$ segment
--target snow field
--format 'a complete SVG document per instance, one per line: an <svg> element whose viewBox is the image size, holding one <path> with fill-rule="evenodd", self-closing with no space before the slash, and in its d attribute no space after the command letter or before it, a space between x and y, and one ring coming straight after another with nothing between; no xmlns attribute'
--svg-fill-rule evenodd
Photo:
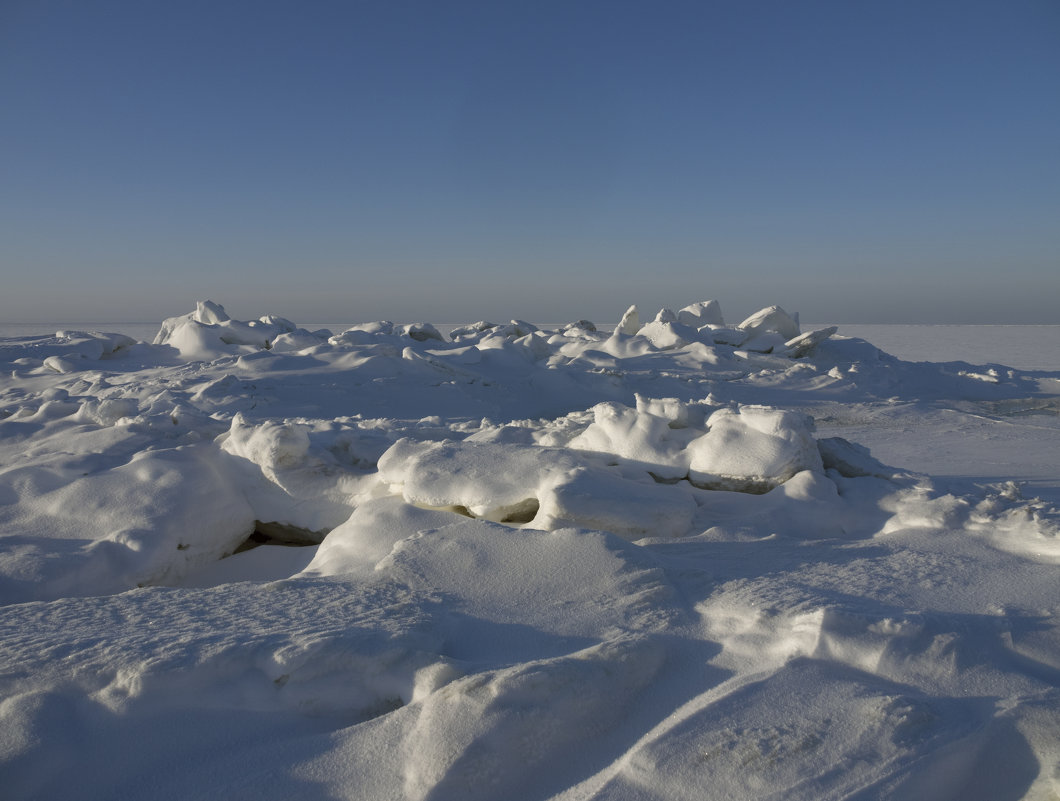
<svg viewBox="0 0 1060 801"><path fill-rule="evenodd" d="M907 363L830 329L801 333L797 316L773 306L727 328L716 300L660 312L645 326L632 306L612 334L583 321L550 331L522 321L465 325L445 337L431 324L366 323L338 333L304 330L277 316L242 323L208 300L193 313L164 321L153 345L91 331L0 342L0 784L16 798L680 799L685 798L1053 798L1060 790L1060 628L1057 624L1058 510L988 467L1014 441L1029 463L1054 464L1060 429L1052 420L1058 376L985 365ZM889 466L856 441L863 434L911 458L928 446L936 458L970 426L978 434L977 462L942 482L907 465Z"/></svg>

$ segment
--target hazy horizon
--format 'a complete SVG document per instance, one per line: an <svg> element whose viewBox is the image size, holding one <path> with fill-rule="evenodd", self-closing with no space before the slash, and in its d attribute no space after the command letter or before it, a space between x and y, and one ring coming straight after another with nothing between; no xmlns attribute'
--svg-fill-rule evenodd
<svg viewBox="0 0 1060 801"><path fill-rule="evenodd" d="M0 323L162 321L209 297L241 320L274 313L295 320L615 320L636 302L644 315L714 297L732 322L770 302L811 320L875 324L1060 324L1060 95L1060 6L1050 2L809 3L426 3L169 3L102 0L91 4L7 3L0 12L0 144L9 158L0 163Z"/></svg>

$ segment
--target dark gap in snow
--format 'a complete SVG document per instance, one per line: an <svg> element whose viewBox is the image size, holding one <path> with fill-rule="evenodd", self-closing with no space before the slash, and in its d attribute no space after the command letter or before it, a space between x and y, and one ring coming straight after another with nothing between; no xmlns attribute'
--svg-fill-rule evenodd
<svg viewBox="0 0 1060 801"><path fill-rule="evenodd" d="M475 515L464 505L453 505L433 506L428 504L416 503L412 504L418 508L436 511L443 511L452 513L469 518L475 518Z"/></svg>
<svg viewBox="0 0 1060 801"><path fill-rule="evenodd" d="M255 531L232 553L241 553L263 545L268 545L294 547L314 546L319 544L327 534L327 530L315 531L289 524L274 522L266 522L255 520Z"/></svg>
<svg viewBox="0 0 1060 801"><path fill-rule="evenodd" d="M693 487L705 490L737 492L754 495L762 495L767 493L783 482L737 478L719 478L711 481L697 481L689 480Z"/></svg>
<svg viewBox="0 0 1060 801"><path fill-rule="evenodd" d="M529 498L500 510L495 510L493 515L489 515L486 519L504 524L519 525L529 523L537 516L540 506L539 501L535 498ZM416 507L424 509L447 512L473 519L480 518L465 505L460 504L454 505L434 506L416 503ZM495 515L503 511L503 516L498 519Z"/></svg>
<svg viewBox="0 0 1060 801"><path fill-rule="evenodd" d="M675 485L685 481L699 489L711 491L725 491L756 495L766 494L784 481L775 482L769 480L761 480L737 478L721 478L711 481L694 481L688 475L668 478L660 476L649 470L648 473L656 484Z"/></svg>
<svg viewBox="0 0 1060 801"><path fill-rule="evenodd" d="M673 477L669 478L660 476L649 470L648 473L655 482L659 484L674 485L689 478L686 476Z"/></svg>
<svg viewBox="0 0 1060 801"><path fill-rule="evenodd" d="M529 498L512 507L504 517L499 522L503 523L518 524L525 524L530 522L537 516L540 506L539 501L535 498Z"/></svg>

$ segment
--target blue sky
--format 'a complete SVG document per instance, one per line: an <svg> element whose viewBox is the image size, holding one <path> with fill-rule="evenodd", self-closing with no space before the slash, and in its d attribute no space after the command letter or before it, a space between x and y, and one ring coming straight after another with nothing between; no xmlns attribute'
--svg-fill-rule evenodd
<svg viewBox="0 0 1060 801"><path fill-rule="evenodd" d="M1056 0L803 2L743 0L684 2L301 2L194 0L3 0L0 11L0 321L151 321L187 311L208 296L242 319L275 312L298 321L523 319L556 322L582 317L611 322L632 302L645 312L716 297L731 320L774 302L819 322L1060 322L1060 4Z"/></svg>

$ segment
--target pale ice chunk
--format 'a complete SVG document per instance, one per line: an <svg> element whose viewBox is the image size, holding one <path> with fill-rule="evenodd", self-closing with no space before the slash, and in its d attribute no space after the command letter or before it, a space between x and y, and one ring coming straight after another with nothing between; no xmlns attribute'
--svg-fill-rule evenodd
<svg viewBox="0 0 1060 801"><path fill-rule="evenodd" d="M258 465L271 480L278 480L278 471L299 467L306 461L310 443L306 426L293 423L268 421L259 425L249 424L242 414L236 414L232 421L230 432L224 440L222 447L227 452L246 459Z"/></svg>
<svg viewBox="0 0 1060 801"><path fill-rule="evenodd" d="M682 401L676 398L655 398L647 397L639 393L635 395L636 401L636 408L639 413L651 415L662 418L667 421L668 429L679 429L691 427L704 429L706 415L714 410L711 395L702 401Z"/></svg>
<svg viewBox="0 0 1060 801"><path fill-rule="evenodd" d="M189 319L179 319L175 321L168 319L163 325L163 329L155 339L155 344L169 345L177 349L183 359L190 361L212 361L222 357L245 352L225 342L222 338L220 325L205 324Z"/></svg>
<svg viewBox="0 0 1060 801"><path fill-rule="evenodd" d="M77 370L79 366L77 362L81 357L76 360L68 357L54 356L50 356L44 359L43 366L57 373L63 374L73 372Z"/></svg>
<svg viewBox="0 0 1060 801"><path fill-rule="evenodd" d="M817 346L838 332L838 325L804 333L787 341L785 347L790 358L799 358L811 355Z"/></svg>
<svg viewBox="0 0 1060 801"><path fill-rule="evenodd" d="M259 318L259 322L271 328L277 329L281 333L287 334L295 332L298 328L293 322L285 318L275 315L268 314Z"/></svg>
<svg viewBox="0 0 1060 801"><path fill-rule="evenodd" d="M516 340L522 338L539 331L538 327L525 321L519 320L511 320L509 323L501 325L492 325L482 332L485 338L491 337L506 340ZM462 332L460 338L462 342L469 337Z"/></svg>
<svg viewBox="0 0 1060 801"><path fill-rule="evenodd" d="M273 339L294 329L293 323L282 318L268 316L248 322L232 320L221 305L208 300L198 302L195 312L164 320L154 340L155 345L168 345L177 349L185 360L211 361L221 357L270 348Z"/></svg>
<svg viewBox="0 0 1060 801"><path fill-rule="evenodd" d="M277 352L297 352L320 346L331 336L329 332L323 332L325 336L302 329L291 331L286 331L279 334L271 341L271 349Z"/></svg>
<svg viewBox="0 0 1060 801"><path fill-rule="evenodd" d="M640 319L638 310L636 305L631 305L623 315L618 325L615 330L616 332L630 336L634 335L640 330Z"/></svg>
<svg viewBox="0 0 1060 801"><path fill-rule="evenodd" d="M4 527L15 539L0 538L5 545L22 541L20 546L8 549L0 563L0 603L119 592L141 585L177 582L194 567L212 562L233 551L253 530L254 515L239 490L238 483L222 462L213 442L178 448L139 452L125 464L80 475L51 489L58 476L51 465L30 465L7 473L4 478L23 488L17 503L4 508Z"/></svg>
<svg viewBox="0 0 1060 801"><path fill-rule="evenodd" d="M633 540L645 537L671 538L686 535L698 507L689 492L677 485L630 481L606 471L582 469L574 473L545 496L540 518L547 519L549 529L570 525L606 531Z"/></svg>
<svg viewBox="0 0 1060 801"><path fill-rule="evenodd" d="M366 345L371 345L382 342L388 342L393 334L393 324L387 321L362 324L349 328L338 334L332 335L328 340L329 344L336 347L352 347Z"/></svg>
<svg viewBox="0 0 1060 801"><path fill-rule="evenodd" d="M646 337L627 336L622 333L618 327L610 337L598 343L594 343L594 350L614 357L618 359L630 359L649 354L657 350ZM579 342L577 347L584 357L584 346Z"/></svg>
<svg viewBox="0 0 1060 801"><path fill-rule="evenodd" d="M697 329L672 321L663 321L656 319L640 328L638 334L650 340L655 348L662 350L667 350L684 347L700 340Z"/></svg>
<svg viewBox="0 0 1060 801"><path fill-rule="evenodd" d="M390 335L394 333L394 325L391 321L385 320L380 321L374 321L356 324L345 329L343 333L352 332L362 332L375 335Z"/></svg>
<svg viewBox="0 0 1060 801"><path fill-rule="evenodd" d="M631 408L614 402L607 402L593 407L594 420L584 431L569 442L568 447L577 450L612 454L621 458L644 464L659 479L680 479L688 475L689 455L685 449L689 438L670 426L671 420L650 411Z"/></svg>
<svg viewBox="0 0 1060 801"><path fill-rule="evenodd" d="M398 329L400 333L413 339L419 342L424 342L430 340L434 340L440 342L444 342L444 338L434 325L429 323L421 322L404 325Z"/></svg>
<svg viewBox="0 0 1060 801"><path fill-rule="evenodd" d="M192 319L203 324L217 324L228 321L231 319L224 309L222 305L209 300L197 302L197 306L196 310L192 315Z"/></svg>
<svg viewBox="0 0 1060 801"><path fill-rule="evenodd" d="M690 459L689 476L692 482L702 487L757 492L765 491L784 482L802 470L823 471L821 457L812 434L812 419L798 413L757 406L743 406L737 410L719 409L707 419L708 432L689 444Z"/></svg>
<svg viewBox="0 0 1060 801"><path fill-rule="evenodd" d="M658 480L673 481L688 477L697 485L710 488L762 492L785 481L801 470L823 470L812 432L812 421L802 414L755 406L714 410L704 424L703 418L710 406L682 404L674 399L654 401L638 397L638 408L634 409L615 403L600 404L593 408L594 420L585 430L570 440L568 446L573 449L610 454L642 467Z"/></svg>
<svg viewBox="0 0 1060 801"><path fill-rule="evenodd" d="M60 330L50 337L35 336L26 338L4 339L0 344L0 362L38 370L38 374L56 373L65 374L78 371L102 368L95 362L118 357L131 346L136 344L135 340L122 334L91 331Z"/></svg>
<svg viewBox="0 0 1060 801"><path fill-rule="evenodd" d="M408 503L435 508L462 508L475 517L501 522L508 520L513 514L521 517L536 509L541 494L549 485L563 480L563 476L580 465L575 457L561 450L531 446L503 446L490 443L424 442L404 438L399 440L381 457L378 464L380 478L400 490Z"/></svg>
<svg viewBox="0 0 1060 801"><path fill-rule="evenodd" d="M521 346L527 349L531 357L535 361L539 361L547 358L552 355L553 349L549 342L549 337L541 331L534 331L524 336L514 340L514 344Z"/></svg>
<svg viewBox="0 0 1060 801"><path fill-rule="evenodd" d="M569 336L581 333L597 333L597 326L591 321L587 319L581 319L567 325L564 329L564 334Z"/></svg>
<svg viewBox="0 0 1060 801"><path fill-rule="evenodd" d="M78 411L78 417L87 422L91 422L101 426L111 426L121 419L134 417L139 412L139 404L134 398L111 398L99 400L93 398L83 401Z"/></svg>
<svg viewBox="0 0 1060 801"><path fill-rule="evenodd" d="M134 339L124 334L93 331L74 331L60 330L55 333L56 339L67 345L67 354L73 354L88 359L98 359L110 356L137 343Z"/></svg>
<svg viewBox="0 0 1060 801"><path fill-rule="evenodd" d="M713 299L688 305L678 312L678 321L685 325L696 328L707 326L725 326L719 301Z"/></svg>
<svg viewBox="0 0 1060 801"><path fill-rule="evenodd" d="M791 316L779 306L773 305L760 310L747 318L737 327L744 330L752 337L769 331L776 332L788 340L799 336L800 332L797 320Z"/></svg>
<svg viewBox="0 0 1060 801"><path fill-rule="evenodd" d="M222 305L207 300L197 302L195 311L184 315L165 319L152 342L157 345L167 344L177 348L182 355L189 354L192 358L202 354L210 356L225 352L217 329L212 327L230 319Z"/></svg>
<svg viewBox="0 0 1060 801"><path fill-rule="evenodd" d="M346 519L354 506L354 497L365 489L360 485L367 479L351 469L340 466L331 452L312 445L309 425L295 421L268 420L258 423L249 422L241 412L233 417L229 431L220 439L223 451L234 457L239 470L232 472L243 478L242 491L254 511L256 520L285 527L294 527L304 540L319 542L325 534Z"/></svg>
<svg viewBox="0 0 1060 801"><path fill-rule="evenodd" d="M401 497L389 496L370 500L358 506L347 520L328 533L305 570L306 574L319 575L351 574L361 577L370 576L378 563L390 553L396 543L424 531L452 524L455 518L451 512L421 508L405 502Z"/></svg>
<svg viewBox="0 0 1060 801"><path fill-rule="evenodd" d="M274 327L255 321L245 322L232 320L219 324L221 341L229 345L243 345L250 346L256 349L269 349L271 345L271 340L282 333L286 333L282 329Z"/></svg>
<svg viewBox="0 0 1060 801"><path fill-rule="evenodd" d="M510 328L510 336L517 339L540 330L538 326L523 320L513 319L506 328Z"/></svg>
<svg viewBox="0 0 1060 801"><path fill-rule="evenodd" d="M645 475L645 482L633 481L613 471L602 468L568 450L523 445L476 442L419 442L402 438L379 459L379 477L401 493L406 502L435 509L442 509L492 521L550 529L573 525L588 528L603 527L623 537L678 536L687 532L696 504L678 487L654 485Z"/></svg>
<svg viewBox="0 0 1060 801"><path fill-rule="evenodd" d="M455 342L462 342L466 340L476 340L480 339L487 333L498 327L497 324L483 320L453 329L450 333L450 339Z"/></svg>

